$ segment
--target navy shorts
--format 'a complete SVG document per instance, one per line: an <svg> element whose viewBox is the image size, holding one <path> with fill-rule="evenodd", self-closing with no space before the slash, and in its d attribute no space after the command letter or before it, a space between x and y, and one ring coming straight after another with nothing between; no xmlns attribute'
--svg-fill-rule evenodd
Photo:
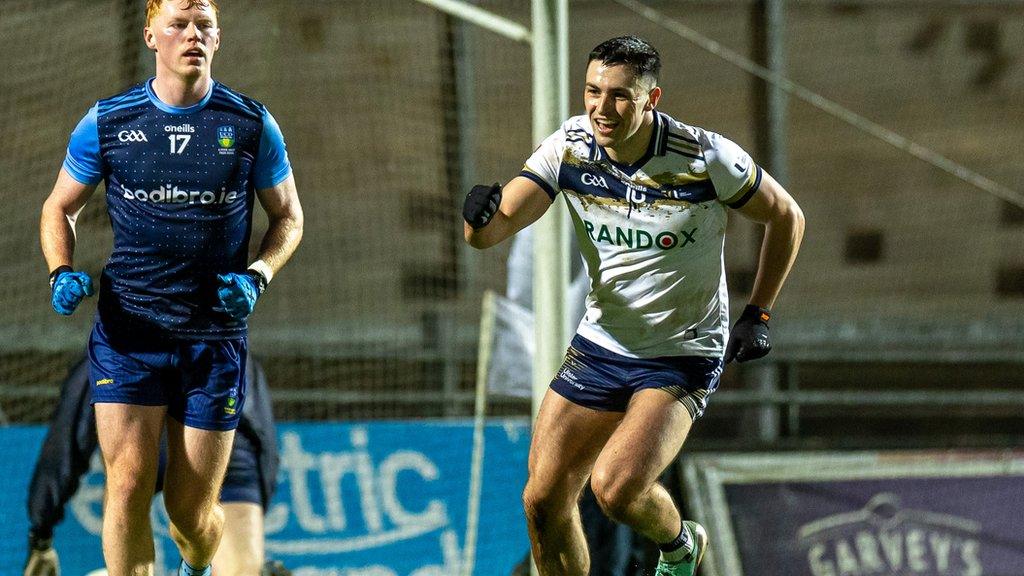
<svg viewBox="0 0 1024 576"><path fill-rule="evenodd" d="M594 410L624 412L634 393L647 388L662 389L676 397L686 408L692 419L697 420L705 410L707 397L717 388L723 368L722 358L691 356L673 356L654 358L631 358L614 353L576 334L571 343L562 365L550 386L554 391L574 403Z"/></svg>
<svg viewBox="0 0 1024 576"><path fill-rule="evenodd" d="M147 406L168 406L168 415L189 427L220 431L232 430L237 427L245 397L245 370L247 346L246 339L190 341L186 340L133 338L129 339L112 338L101 322L96 321L89 342L92 403L118 403Z"/></svg>

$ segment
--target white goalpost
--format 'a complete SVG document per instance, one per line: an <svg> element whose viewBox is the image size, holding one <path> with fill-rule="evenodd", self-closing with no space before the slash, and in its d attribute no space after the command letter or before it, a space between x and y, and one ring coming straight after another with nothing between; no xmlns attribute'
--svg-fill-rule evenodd
<svg viewBox="0 0 1024 576"><path fill-rule="evenodd" d="M532 55L533 90L532 107L533 140L537 143L556 130L568 115L568 0L531 0L532 30L527 30L519 24L460 0L417 0L427 5L512 40L530 43ZM534 415L552 374L559 365L563 349L568 340L571 318L564 299L570 283L569 235L570 231L567 212L561 203L555 203L545 216L532 226L535 235L533 287L537 351L533 369L534 395Z"/></svg>
<svg viewBox="0 0 1024 576"><path fill-rule="evenodd" d="M568 0L531 0L531 31L517 23L460 0L418 0L424 4L509 39L530 44L532 57L532 134L535 145L556 130L568 114ZM535 417L551 377L557 369L570 331L571 314L565 298L570 282L569 236L570 230L567 211L562 203L555 203L544 217L533 225L534 242L533 287L535 354L532 366L532 413ZM484 297L478 361L472 459L464 553L460 573L464 576L471 576L475 565L483 460L485 451L484 434L487 389L486 384L493 327L494 293L488 292Z"/></svg>

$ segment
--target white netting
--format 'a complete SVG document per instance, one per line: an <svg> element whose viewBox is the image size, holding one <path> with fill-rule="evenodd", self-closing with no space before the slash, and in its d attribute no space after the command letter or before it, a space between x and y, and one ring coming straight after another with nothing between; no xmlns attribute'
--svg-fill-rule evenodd
<svg viewBox="0 0 1024 576"><path fill-rule="evenodd" d="M214 64L215 78L266 103L284 129L307 217L305 242L262 300L252 321L252 342L279 393L279 415L296 419L470 414L480 296L486 287L503 291L507 245L481 254L464 248L458 207L467 184L512 178L535 144L530 133L530 59L528 46L453 19L412 0L282 3L234 2L222 12L223 44ZM809 224L801 255L776 309L779 322L812 327L889 318L916 321L1011 318L1016 314L1024 284L1024 217L1000 200L811 105L791 100L787 127L788 187L804 208ZM42 420L64 367L83 350L94 303L90 301L70 319L58 318L49 310L37 229L39 209L54 180L69 133L91 103L151 74L153 57L141 43L141 10L136 4L112 1L8 2L0 2L0 28L9 48L9 70L0 81L0 190L6 206L0 245L5 257L0 289L0 402L9 420ZM969 11L947 1L932 8L905 2L832 3L797 0L787 4L784 33L788 78L1015 191L1024 183L1018 140L1024 120L1024 70L1013 57L1023 35L1019 9ZM647 37L664 55L662 109L682 120L723 133L760 157L755 140L751 75L619 2L578 0L570 3L570 82L579 87L588 50L610 36L631 32ZM749 2L651 2L643 3L744 55L751 53L754 28ZM97 275L111 244L100 189L80 219L76 265ZM744 301L759 239L756 228L734 221L726 247L735 305ZM488 0L477 5L528 26L529 2ZM582 102L574 87L570 110L579 114ZM258 210L254 244L266 226Z"/></svg>

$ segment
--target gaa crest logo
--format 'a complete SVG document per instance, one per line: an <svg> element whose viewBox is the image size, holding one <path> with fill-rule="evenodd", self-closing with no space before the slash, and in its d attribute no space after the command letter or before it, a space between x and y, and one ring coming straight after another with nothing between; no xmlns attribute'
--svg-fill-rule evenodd
<svg viewBox="0 0 1024 576"><path fill-rule="evenodd" d="M235 127L232 125L223 125L218 127L217 132L217 141L219 148L219 152L222 154L234 154L235 134Z"/></svg>
<svg viewBox="0 0 1024 576"><path fill-rule="evenodd" d="M232 416L236 414L238 407L238 391L237 387L232 387L229 392L229 394L224 407L224 413L227 415Z"/></svg>

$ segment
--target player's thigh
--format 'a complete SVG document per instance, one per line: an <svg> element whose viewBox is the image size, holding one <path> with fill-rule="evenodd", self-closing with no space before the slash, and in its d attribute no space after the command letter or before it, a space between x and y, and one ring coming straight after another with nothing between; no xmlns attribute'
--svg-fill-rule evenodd
<svg viewBox="0 0 1024 576"><path fill-rule="evenodd" d="M97 403L95 407L97 435L109 483L114 482L123 489L133 490L137 488L151 493L155 485L159 457L160 439L166 412L166 406L144 406L115 403Z"/></svg>
<svg viewBox="0 0 1024 576"><path fill-rule="evenodd" d="M595 460L622 417L622 413L593 410L573 403L550 388L543 399L533 431L529 459L529 475L527 491L532 491L534 497L570 499L574 502L589 476Z"/></svg>
<svg viewBox="0 0 1024 576"><path fill-rule="evenodd" d="M247 345L244 339L217 341L201 341L181 345L178 350L177 389L168 410L167 427L168 458L165 479L165 499L169 510L210 505L215 502L224 476L245 397L245 364Z"/></svg>
<svg viewBox="0 0 1024 576"><path fill-rule="evenodd" d="M230 456L235 431L208 430L187 426L172 418L167 418L167 464L164 483L164 496L168 509L184 507L189 508L205 507L216 501Z"/></svg>
<svg viewBox="0 0 1024 576"><path fill-rule="evenodd" d="M258 576L264 558L264 535L263 512L259 503L236 501L222 503L225 515L224 533L213 561L214 572L220 576Z"/></svg>
<svg viewBox="0 0 1024 576"><path fill-rule="evenodd" d="M651 389L639 390L632 398L621 423L608 440L595 463L592 481L596 492L606 492L610 490L640 491L654 483L679 452L692 425L692 419L686 406L673 395L661 389Z"/></svg>

